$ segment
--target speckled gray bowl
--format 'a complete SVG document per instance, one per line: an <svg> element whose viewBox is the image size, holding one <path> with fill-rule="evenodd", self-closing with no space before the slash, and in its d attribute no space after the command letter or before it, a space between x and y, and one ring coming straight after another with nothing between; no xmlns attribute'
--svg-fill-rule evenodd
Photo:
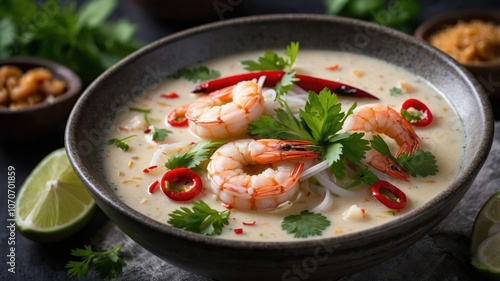
<svg viewBox="0 0 500 281"><path fill-rule="evenodd" d="M489 151L493 136L493 116L487 97L477 82L459 65L422 41L401 33L375 25L355 20L318 15L270 15L224 21L184 31L158 41L129 56L101 76L85 91L72 112L66 131L66 146L72 164L101 209L130 237L155 255L183 269L221 280L333 280L384 261L409 247L443 219L457 204L476 177ZM383 59L426 79L445 95L460 116L466 136L465 157L459 173L450 186L423 206L397 218L392 222L361 232L317 240L298 240L291 242L262 242L230 241L189 233L152 220L126 205L116 196L104 177L100 151L106 141L103 136L114 117L128 101L179 68L194 65L209 59L245 51L274 48L281 49L291 41L300 41L303 48L329 49L362 54Z"/></svg>

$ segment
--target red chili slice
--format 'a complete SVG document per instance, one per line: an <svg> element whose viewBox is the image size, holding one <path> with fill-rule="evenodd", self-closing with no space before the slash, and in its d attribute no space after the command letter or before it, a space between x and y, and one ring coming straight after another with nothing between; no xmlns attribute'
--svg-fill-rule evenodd
<svg viewBox="0 0 500 281"><path fill-rule="evenodd" d="M175 127L184 127L188 125L188 120L185 116L187 106L181 106L181 107L174 109L167 117L167 122L171 125Z"/></svg>
<svg viewBox="0 0 500 281"><path fill-rule="evenodd" d="M423 103L420 101L416 99L407 99L403 104L401 108L401 112L402 116L405 116L404 111L408 112L410 116L412 114L410 113L409 113L408 109L413 108L421 112L421 117L419 120L410 118L404 118L408 121L413 125L418 126L425 126L429 125L432 121L433 120L433 116L431 112L427 106Z"/></svg>
<svg viewBox="0 0 500 281"><path fill-rule="evenodd" d="M169 92L171 93L163 93L160 95L161 97L169 99L178 98L179 96L178 94L174 92Z"/></svg>
<svg viewBox="0 0 500 281"><path fill-rule="evenodd" d="M148 192L149 194L153 194L155 191L159 183L158 179L157 181L156 179L155 181L151 183L148 187Z"/></svg>
<svg viewBox="0 0 500 281"><path fill-rule="evenodd" d="M373 184L371 188L372 194L375 198L387 207L391 209L399 210L406 207L406 197L405 193L395 186L388 182L383 180L379 180ZM396 199L395 201L390 199L380 192L382 190L391 193Z"/></svg>
<svg viewBox="0 0 500 281"><path fill-rule="evenodd" d="M190 200L194 198L199 195L202 189L202 180L195 172L190 169L186 168L176 168L166 172L162 177L160 183L161 189L166 196L173 200L180 201L185 201Z"/></svg>
<svg viewBox="0 0 500 281"><path fill-rule="evenodd" d="M235 228L234 230L235 234L242 234L243 233L243 229L241 228Z"/></svg>

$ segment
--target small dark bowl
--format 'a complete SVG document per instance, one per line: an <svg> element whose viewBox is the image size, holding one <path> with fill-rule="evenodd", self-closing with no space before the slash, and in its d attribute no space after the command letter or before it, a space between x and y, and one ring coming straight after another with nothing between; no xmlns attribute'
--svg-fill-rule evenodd
<svg viewBox="0 0 500 281"><path fill-rule="evenodd" d="M415 34L416 37L425 41L429 42L430 36L447 27L454 25L460 21L481 20L494 23L500 26L500 11L496 10L460 10L441 14L431 18L423 23L416 29ZM500 61L495 62L467 63L462 64L481 84L484 88L487 94L492 98L500 99Z"/></svg>
<svg viewBox="0 0 500 281"><path fill-rule="evenodd" d="M82 83L80 78L70 69L60 64L53 61L31 57L14 57L10 58L0 58L0 65L13 65L19 67L23 72L30 69L38 67L43 67L49 69L52 73L54 77L66 82L68 86L67 92L57 97L51 102L43 102L23 109L15 110L0 108L0 123L2 127L0 131L0 140L15 141L27 141L40 138L55 131L59 128L66 122L71 110L82 91Z"/></svg>
<svg viewBox="0 0 500 281"><path fill-rule="evenodd" d="M65 144L71 164L99 206L110 219L137 243L155 255L183 269L220 280L334 280L378 264L403 251L418 240L447 216L460 200L471 185L486 159L493 140L493 117L487 96L477 81L455 61L418 39L382 26L356 20L323 15L282 14L278 15L259 16L222 21L183 31L150 44L110 68L90 85L74 107L66 127ZM362 231L334 237L270 242L261 241L227 240L184 231L152 219L128 206L116 194L106 177L102 150L107 144L105 136L116 117L127 104L180 68L195 65L204 61L243 52L281 48L292 41L298 41L312 49L344 51L378 58L405 69L427 81L442 93L459 116L465 136L464 155L458 174L443 191L418 208L402 215L387 223Z"/></svg>

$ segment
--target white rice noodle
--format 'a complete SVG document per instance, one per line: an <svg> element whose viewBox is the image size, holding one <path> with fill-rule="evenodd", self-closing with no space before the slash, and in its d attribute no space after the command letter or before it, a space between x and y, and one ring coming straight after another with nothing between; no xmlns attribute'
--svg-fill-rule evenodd
<svg viewBox="0 0 500 281"><path fill-rule="evenodd" d="M331 192L328 191L330 190L326 190L322 188L324 194L324 198L323 199L318 205L310 210L312 212L319 213L324 211L330 207L332 203L332 197Z"/></svg>
<svg viewBox="0 0 500 281"><path fill-rule="evenodd" d="M183 151L189 147L189 143L187 142L175 142L177 143L165 144L160 145L153 155L150 161L150 166L161 165L158 162L160 158L164 153L171 154L178 153Z"/></svg>
<svg viewBox="0 0 500 281"><path fill-rule="evenodd" d="M354 196L358 194L357 192L348 190L341 187L337 185L334 181L333 175L332 175L330 171L326 170L316 174L314 177L320 184L331 192L338 195L342 197L349 197Z"/></svg>
<svg viewBox="0 0 500 281"><path fill-rule="evenodd" d="M329 166L326 161L323 161L319 163L303 171L303 172L300 177L300 181L304 181L317 174L318 173L323 171L329 168Z"/></svg>
<svg viewBox="0 0 500 281"><path fill-rule="evenodd" d="M295 85L292 89L282 96L283 100L286 102L292 113L297 114L299 113L299 109L303 109L307 101L308 94L305 90ZM276 98L276 91L272 88L263 88L262 94L264 98L265 104L265 112L268 114L274 114L274 109L282 107L279 102L275 100Z"/></svg>

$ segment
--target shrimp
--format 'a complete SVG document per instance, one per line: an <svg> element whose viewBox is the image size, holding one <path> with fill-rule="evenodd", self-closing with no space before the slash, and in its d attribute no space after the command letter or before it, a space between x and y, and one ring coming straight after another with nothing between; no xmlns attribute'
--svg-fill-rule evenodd
<svg viewBox="0 0 500 281"><path fill-rule="evenodd" d="M410 155L420 146L420 139L409 122L404 119L397 111L392 108L382 104L369 104L355 108L351 115L345 120L343 129L347 131L362 131L374 133L384 134L388 137L395 140L400 148L396 155L397 158L402 152L404 152Z"/></svg>
<svg viewBox="0 0 500 281"><path fill-rule="evenodd" d="M366 164L394 178L404 181L408 181L409 176L407 172L397 163L391 158L385 155L380 154L376 150L372 149L365 152L365 160Z"/></svg>
<svg viewBox="0 0 500 281"><path fill-rule="evenodd" d="M349 131L363 131L371 133L379 133L384 134L390 138L394 139L400 148L396 155L397 158L403 152L407 153L410 155L419 147L420 141L419 137L413 129L410 123L405 120L397 111L383 104L371 104L357 107L344 123L343 129ZM389 156L380 154L376 150L372 149L365 153L365 162L370 166L392 177L400 180L407 181L409 176L405 170Z"/></svg>
<svg viewBox="0 0 500 281"><path fill-rule="evenodd" d="M188 124L191 131L202 138L215 139L221 139L238 136L245 134L249 123L259 117L264 112L264 99L262 95L262 89L256 82L250 81L242 81L237 84L211 93L207 96L199 99L188 106L186 110L185 116L188 120Z"/></svg>
<svg viewBox="0 0 500 281"><path fill-rule="evenodd" d="M298 180L304 168L304 163L297 162L293 164L292 160L298 160L306 158L317 158L317 154L307 149L313 142L303 141L291 141L268 139L255 140L251 139L240 139L223 145L213 153L207 168L207 173L213 192L225 203L237 209L250 210L260 210L273 209L285 202L291 200L298 190Z"/></svg>

